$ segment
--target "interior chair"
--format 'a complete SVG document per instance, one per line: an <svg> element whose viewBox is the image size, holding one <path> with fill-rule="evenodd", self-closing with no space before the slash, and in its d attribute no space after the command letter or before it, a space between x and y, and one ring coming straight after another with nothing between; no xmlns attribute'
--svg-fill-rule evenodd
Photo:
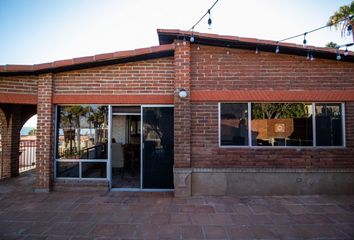
<svg viewBox="0 0 354 240"><path fill-rule="evenodd" d="M123 177L124 171L124 154L123 145L120 143L112 143L112 167L114 172L114 169L119 169L122 177Z"/></svg>

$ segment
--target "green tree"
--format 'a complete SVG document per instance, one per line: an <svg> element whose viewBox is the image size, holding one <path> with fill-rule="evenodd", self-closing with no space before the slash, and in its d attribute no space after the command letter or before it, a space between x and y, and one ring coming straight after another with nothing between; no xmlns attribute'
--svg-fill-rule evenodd
<svg viewBox="0 0 354 240"><path fill-rule="evenodd" d="M336 11L335 11L333 15L329 17L329 19L327 23L328 26L335 26L336 29L341 29L341 33L343 37L347 31L348 27L350 29L349 25L350 27L351 25L351 32L354 42L354 31L353 27L354 23L354 2L353 0L350 4L342 6ZM345 19L344 22L340 20Z"/></svg>
<svg viewBox="0 0 354 240"><path fill-rule="evenodd" d="M255 119L268 119L289 118L300 118L306 116L307 116L307 109L305 104L301 103L254 103L252 106L252 118Z"/></svg>
<svg viewBox="0 0 354 240"><path fill-rule="evenodd" d="M36 135L36 130L37 129L33 128L28 132L28 135L32 136Z"/></svg>
<svg viewBox="0 0 354 240"><path fill-rule="evenodd" d="M327 43L325 46L329 48L337 48L338 44L337 46L337 43L330 41L332 42Z"/></svg>
<svg viewBox="0 0 354 240"><path fill-rule="evenodd" d="M65 106L61 109L60 118L61 127L64 129L64 137L66 133L70 135L70 137L65 137L65 139L69 139L70 147L70 155L73 155L75 152L80 153L80 148L81 132L80 134L81 128L81 118L86 116L89 110L89 108L84 106L78 105L76 105L72 106ZM71 135L75 128L77 129L76 136L76 141L73 141L75 150L74 152L73 149ZM65 146L66 147L67 146L67 142L66 141Z"/></svg>

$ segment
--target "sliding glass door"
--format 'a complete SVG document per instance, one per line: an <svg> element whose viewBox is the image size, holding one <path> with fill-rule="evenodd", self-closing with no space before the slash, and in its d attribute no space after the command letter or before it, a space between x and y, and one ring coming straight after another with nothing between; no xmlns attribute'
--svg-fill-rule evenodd
<svg viewBox="0 0 354 240"><path fill-rule="evenodd" d="M174 142L173 107L167 106L142 106L142 118L143 116L142 125L142 179L142 189L173 189L173 173L174 151Z"/></svg>

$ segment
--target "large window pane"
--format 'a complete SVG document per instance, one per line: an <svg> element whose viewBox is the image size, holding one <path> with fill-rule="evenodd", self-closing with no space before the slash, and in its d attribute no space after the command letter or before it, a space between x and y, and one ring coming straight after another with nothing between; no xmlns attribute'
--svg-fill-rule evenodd
<svg viewBox="0 0 354 240"><path fill-rule="evenodd" d="M108 106L92 105L76 105L74 106L58 106L58 119L57 148L57 159L107 159L108 126Z"/></svg>
<svg viewBox="0 0 354 240"><path fill-rule="evenodd" d="M342 114L342 109L340 103L320 103L316 105L316 138L317 146L343 146L343 137Z"/></svg>
<svg viewBox="0 0 354 240"><path fill-rule="evenodd" d="M57 177L68 178L78 178L79 176L79 162L57 162L56 165L56 175Z"/></svg>
<svg viewBox="0 0 354 240"><path fill-rule="evenodd" d="M221 141L221 145L224 146L229 145L240 146L244 146L249 144L248 135L248 103L221 103L220 125L221 135L220 133Z"/></svg>
<svg viewBox="0 0 354 240"><path fill-rule="evenodd" d="M312 125L312 105L305 103L252 103L252 119L251 123L252 127L252 146L313 146Z"/></svg>
<svg viewBox="0 0 354 240"><path fill-rule="evenodd" d="M104 162L83 162L82 165L82 178L106 178L106 163Z"/></svg>

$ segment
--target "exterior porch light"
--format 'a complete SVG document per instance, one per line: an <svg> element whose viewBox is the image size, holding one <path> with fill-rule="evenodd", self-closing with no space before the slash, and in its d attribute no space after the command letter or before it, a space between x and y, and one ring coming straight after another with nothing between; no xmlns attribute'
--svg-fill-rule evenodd
<svg viewBox="0 0 354 240"><path fill-rule="evenodd" d="M184 89L180 89L179 92L179 96L180 98L184 98L187 97L187 91Z"/></svg>

